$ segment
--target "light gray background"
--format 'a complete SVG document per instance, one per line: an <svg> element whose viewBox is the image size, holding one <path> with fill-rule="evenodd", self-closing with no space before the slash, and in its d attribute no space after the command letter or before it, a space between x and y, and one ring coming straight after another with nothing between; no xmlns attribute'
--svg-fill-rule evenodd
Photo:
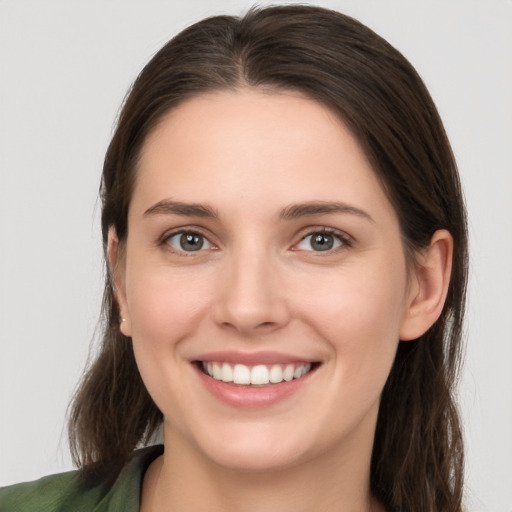
<svg viewBox="0 0 512 512"><path fill-rule="evenodd" d="M8 484L71 468L64 429L65 409L87 356L100 304L102 272L97 196L102 158L111 134L114 119L127 88L145 62L172 34L205 16L221 12L240 13L254 2L233 0L184 2L144 1L0 0L0 484ZM470 214L472 268L468 322L468 350L461 394L467 449L468 511L512 512L512 139L512 2L495 0L333 1L317 2L356 17L385 37L412 61L428 85L444 120L458 160Z"/></svg>

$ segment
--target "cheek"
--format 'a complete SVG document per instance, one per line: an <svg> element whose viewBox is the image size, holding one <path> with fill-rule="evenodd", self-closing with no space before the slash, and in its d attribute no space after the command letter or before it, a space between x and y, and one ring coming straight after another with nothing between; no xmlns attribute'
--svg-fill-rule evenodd
<svg viewBox="0 0 512 512"><path fill-rule="evenodd" d="M397 331L404 309L406 290L405 272L399 272L386 266L376 266L366 265L360 271L352 270L329 273L322 277L316 276L314 282L297 292L302 298L302 309L313 313L310 317L318 319L318 323L334 335L340 327L344 328L353 329L362 335L380 332L384 335L386 326Z"/></svg>
<svg viewBox="0 0 512 512"><path fill-rule="evenodd" d="M192 333L200 317L204 316L211 293L211 282L199 273L183 272L170 272L168 268L152 268L150 264L133 268L131 273L127 277L127 296L128 308L132 325L132 335L135 344L142 340L145 345L164 345L175 344Z"/></svg>
<svg viewBox="0 0 512 512"><path fill-rule="evenodd" d="M308 320L309 325L328 343L333 356L337 362L337 371L343 372L343 380L373 385L377 382L384 382L391 367L398 345L401 321L404 310L407 285L406 281L405 264L401 265L399 257L396 264L387 264L364 265L359 272L355 269L331 273L322 279L316 278L314 285L295 292L299 296L303 297L301 309Z"/></svg>
<svg viewBox="0 0 512 512"><path fill-rule="evenodd" d="M132 328L132 338L135 357L141 376L149 393L166 418L174 417L173 421L180 428L185 429L186 422L179 414L177 419L172 413L177 410L183 410L182 395L183 382L189 377L186 371L188 367L183 365L183 350L187 345L187 340L193 338L200 322L208 312L207 304L209 299L211 286L204 276L182 275L178 272L170 272L169 268L145 266L133 267L127 279L127 299Z"/></svg>

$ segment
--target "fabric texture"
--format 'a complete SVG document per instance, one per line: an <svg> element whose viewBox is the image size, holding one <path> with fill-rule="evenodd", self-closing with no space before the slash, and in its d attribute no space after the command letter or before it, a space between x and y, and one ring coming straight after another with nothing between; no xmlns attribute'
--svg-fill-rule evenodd
<svg viewBox="0 0 512 512"><path fill-rule="evenodd" d="M132 458L112 484L100 483L96 485L87 485L79 475L78 471L74 471L48 476L32 482L22 483L0 488L0 512L138 512L140 504L140 494L144 475L151 462L163 453L163 445L157 445L137 450Z"/></svg>

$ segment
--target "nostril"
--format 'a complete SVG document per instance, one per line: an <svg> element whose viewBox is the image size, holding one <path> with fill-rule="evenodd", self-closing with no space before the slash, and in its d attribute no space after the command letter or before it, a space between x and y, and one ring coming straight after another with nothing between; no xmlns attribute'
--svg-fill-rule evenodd
<svg viewBox="0 0 512 512"><path fill-rule="evenodd" d="M271 327L275 324L272 322L263 322L261 323L256 326L257 328L260 327Z"/></svg>
<svg viewBox="0 0 512 512"><path fill-rule="evenodd" d="M241 322L236 323L227 321L222 323L223 326L229 328L233 329L237 331L269 331L275 329L279 324L275 322L268 321L257 323L250 325L249 321L245 326L241 324Z"/></svg>

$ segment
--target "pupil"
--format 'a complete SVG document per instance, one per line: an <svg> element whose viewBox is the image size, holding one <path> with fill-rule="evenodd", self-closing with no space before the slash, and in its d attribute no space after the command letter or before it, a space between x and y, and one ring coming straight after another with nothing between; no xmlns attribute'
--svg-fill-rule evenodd
<svg viewBox="0 0 512 512"><path fill-rule="evenodd" d="M203 240L201 236L194 234L188 233L190 234L183 234L180 238L180 245L183 250L190 251L196 251L202 248L203 244Z"/></svg>
<svg viewBox="0 0 512 512"><path fill-rule="evenodd" d="M312 246L315 250L322 251L330 250L333 246L334 242L332 235L316 234L312 239Z"/></svg>

